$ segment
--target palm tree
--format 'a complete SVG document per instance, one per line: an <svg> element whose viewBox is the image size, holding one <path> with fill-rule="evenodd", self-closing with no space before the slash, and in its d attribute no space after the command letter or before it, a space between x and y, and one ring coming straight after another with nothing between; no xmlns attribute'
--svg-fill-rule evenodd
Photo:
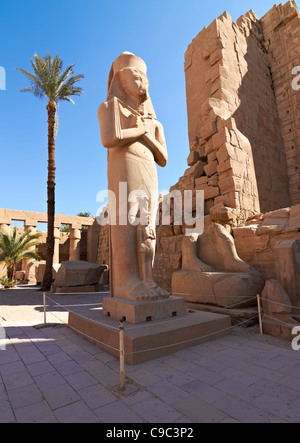
<svg viewBox="0 0 300 443"><path fill-rule="evenodd" d="M21 89L21 92L31 92L36 96L43 99L47 99L48 123L48 170L47 193L47 207L48 221L47 244L46 269L42 286L44 290L50 290L52 281L52 272L54 249L54 233L55 211L55 140L57 128L57 106L60 101L67 101L74 103L70 96L78 96L83 93L83 89L74 85L85 76L79 75L73 76L73 69L74 65L69 66L63 71L63 63L57 54L53 60L49 52L46 57L41 58L35 53L34 58L30 60L34 73L31 73L22 69L16 68L30 80L32 86Z"/></svg>
<svg viewBox="0 0 300 443"><path fill-rule="evenodd" d="M0 231L0 262L4 262L7 267L7 275L10 280L14 280L15 278L16 265L22 261L30 259L40 260L40 257L36 251L35 247L40 244L38 240L41 234L36 234L30 235L32 231L28 230L18 235L16 226L11 233L1 230Z"/></svg>

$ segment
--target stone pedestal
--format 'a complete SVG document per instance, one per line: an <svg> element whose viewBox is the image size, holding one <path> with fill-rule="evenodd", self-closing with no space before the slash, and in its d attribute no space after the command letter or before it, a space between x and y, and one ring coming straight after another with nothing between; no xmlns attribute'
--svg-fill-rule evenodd
<svg viewBox="0 0 300 443"><path fill-rule="evenodd" d="M134 324L149 322L156 320L176 317L185 314L186 310L184 298L170 297L168 298L155 301L133 301L124 299L112 298L107 298L103 300L103 307L102 311L104 315L115 318L115 319L119 320L123 318L129 323Z"/></svg>
<svg viewBox="0 0 300 443"><path fill-rule="evenodd" d="M257 303L256 299L256 295L261 293L265 284L259 273L250 274L244 273L216 272L181 271L173 274L172 283L172 293L177 296L184 297L186 302L194 303L209 304L224 307L224 308L253 306Z"/></svg>
<svg viewBox="0 0 300 443"><path fill-rule="evenodd" d="M231 333L231 324L230 317L212 313L204 312L186 311L184 314L177 317L162 319L135 325L125 322L124 329L125 362L131 365L135 365L147 361L162 357L180 350L225 336ZM69 313L69 319L68 323L69 327L92 343L97 345L112 355L119 357L119 324L118 320L101 314L101 311L96 309L90 309L79 314Z"/></svg>

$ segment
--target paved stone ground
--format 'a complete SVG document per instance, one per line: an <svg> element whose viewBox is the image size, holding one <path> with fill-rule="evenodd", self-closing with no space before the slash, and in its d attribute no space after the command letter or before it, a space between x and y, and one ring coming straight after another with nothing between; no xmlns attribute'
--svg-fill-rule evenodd
<svg viewBox="0 0 300 443"><path fill-rule="evenodd" d="M35 325L42 322L42 313L40 301L41 295L36 290L19 290L19 292L0 291L0 325L6 329L6 350L0 350L0 423L60 422L145 423L215 423L300 422L300 352L292 351L289 343L257 335L257 328L245 331L235 328L231 336L195 346L168 356L132 367L126 365L126 392L119 392L119 360L79 337L64 324L66 313L54 310L49 321L59 321L62 325L36 330ZM16 302L23 294L26 300L20 307ZM94 294L91 298L84 297L88 303L96 302ZM76 303L83 302L84 298L77 298Z"/></svg>

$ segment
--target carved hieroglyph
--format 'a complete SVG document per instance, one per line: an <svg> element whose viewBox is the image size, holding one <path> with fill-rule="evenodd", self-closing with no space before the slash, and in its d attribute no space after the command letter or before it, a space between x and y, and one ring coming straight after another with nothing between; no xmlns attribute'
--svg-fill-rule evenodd
<svg viewBox="0 0 300 443"><path fill-rule="evenodd" d="M143 60L131 53L125 51L113 62L109 75L107 101L100 105L98 112L102 144L108 151L108 173L109 209L111 220L110 232L111 246L111 270L112 296L132 300L155 300L170 295L155 284L152 278L152 267L155 249L155 229L158 194L158 184L156 167L155 163L163 167L167 162L167 151L163 128L157 120L148 91L149 84L146 73L147 69ZM143 195L138 205L136 199L130 198L133 192L142 191ZM125 193L120 191L120 184L125 185ZM144 223L139 223L142 215Z"/></svg>

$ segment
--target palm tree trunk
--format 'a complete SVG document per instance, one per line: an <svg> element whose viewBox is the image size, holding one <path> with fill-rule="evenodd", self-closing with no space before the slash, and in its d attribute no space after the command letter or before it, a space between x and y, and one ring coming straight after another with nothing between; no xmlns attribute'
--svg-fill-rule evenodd
<svg viewBox="0 0 300 443"><path fill-rule="evenodd" d="M50 101L47 106L48 116L48 171L47 194L48 198L47 203L48 225L47 236L46 268L43 281L43 290L49 291L52 283L52 273L54 249L54 233L55 211L55 173L56 169L55 164L55 137L54 133L56 110L56 104L54 101Z"/></svg>
<svg viewBox="0 0 300 443"><path fill-rule="evenodd" d="M8 279L13 280L14 274L14 269L13 264L11 264L7 266L7 275Z"/></svg>

